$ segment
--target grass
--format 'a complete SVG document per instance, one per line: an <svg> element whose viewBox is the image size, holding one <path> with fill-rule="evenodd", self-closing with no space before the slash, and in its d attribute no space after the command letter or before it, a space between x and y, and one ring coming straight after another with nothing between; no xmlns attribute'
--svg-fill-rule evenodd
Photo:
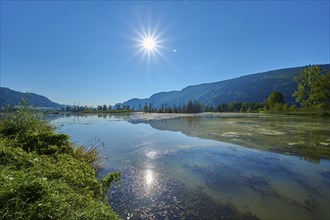
<svg viewBox="0 0 330 220"><path fill-rule="evenodd" d="M109 206L105 197L107 190L109 190L111 183L120 179L121 174L116 172L107 175L99 181L96 177L97 169L98 153L96 149L86 150L82 147L76 146L71 142L69 137L65 134L59 134L55 132L55 128L48 122L44 120L37 114L27 107L23 106L17 111L6 115L0 119L0 218L3 219L119 219L119 217Z"/></svg>

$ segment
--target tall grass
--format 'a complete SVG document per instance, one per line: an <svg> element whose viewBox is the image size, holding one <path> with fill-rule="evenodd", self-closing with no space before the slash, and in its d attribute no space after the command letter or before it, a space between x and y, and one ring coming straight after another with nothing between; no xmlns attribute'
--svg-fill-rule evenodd
<svg viewBox="0 0 330 220"><path fill-rule="evenodd" d="M27 106L21 106L17 111L5 114L0 120L0 219L119 219L119 217L111 208L107 203L105 198L106 192L109 188L111 183L120 179L121 174L116 172L108 175L99 181L96 177L96 172L99 167L95 165L99 157L98 151L94 149L87 150L83 147L74 145L66 134L59 134L55 132L55 127Z"/></svg>

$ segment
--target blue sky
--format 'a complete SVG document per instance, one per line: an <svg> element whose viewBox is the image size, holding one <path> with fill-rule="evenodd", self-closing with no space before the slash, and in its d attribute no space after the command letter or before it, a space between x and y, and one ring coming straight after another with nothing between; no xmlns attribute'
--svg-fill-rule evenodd
<svg viewBox="0 0 330 220"><path fill-rule="evenodd" d="M329 63L329 1L185 1L174 2L162 1L158 2L80 1L1 1L1 86L24 92L28 91L44 95L54 101L63 104L78 104L82 105L115 104L135 97L146 98L156 92L178 90L190 85L219 81L253 73L289 67ZM150 33L157 38L156 49L148 55L141 46L140 37L144 33Z"/></svg>

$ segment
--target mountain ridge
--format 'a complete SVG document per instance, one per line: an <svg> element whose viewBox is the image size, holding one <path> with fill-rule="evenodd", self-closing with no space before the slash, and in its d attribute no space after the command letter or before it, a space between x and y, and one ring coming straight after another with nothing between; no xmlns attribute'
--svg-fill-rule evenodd
<svg viewBox="0 0 330 220"><path fill-rule="evenodd" d="M15 107L15 106L19 105L19 103L23 101L23 99L27 101L28 104L38 108L59 108L62 106L61 105L50 100L46 97L38 94L27 92L21 92L17 91L4 87L0 87L0 108L3 108L7 106Z"/></svg>
<svg viewBox="0 0 330 220"><path fill-rule="evenodd" d="M305 66L277 69L264 72L250 74L231 79L227 79L222 81L213 82L194 85L190 85L180 90L164 92L160 92L153 94L148 98L141 99L135 98L129 100L122 103L122 105L130 106L131 109L142 110L145 104L151 105L155 108L159 108L163 105L166 105L170 107L185 105L190 100L199 102L204 105L212 106L216 106L222 103L237 102L264 102L273 91L278 91L283 94L285 102L289 104L296 104L295 100L292 96L293 92L297 89L297 85L294 81L294 76L298 75L299 72L310 65ZM323 74L330 71L330 64L320 64Z"/></svg>

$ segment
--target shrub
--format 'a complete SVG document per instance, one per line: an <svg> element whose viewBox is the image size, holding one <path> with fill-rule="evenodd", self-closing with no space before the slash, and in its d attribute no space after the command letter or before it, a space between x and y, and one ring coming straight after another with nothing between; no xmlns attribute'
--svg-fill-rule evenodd
<svg viewBox="0 0 330 220"><path fill-rule="evenodd" d="M45 120L43 120L42 115L37 113L29 106L23 105L24 106L19 106L17 111L13 112L9 112L5 113L5 117L0 120L0 134L8 138L12 139L17 138L18 140L22 140L27 136L31 134L36 134L46 132L55 132L55 127Z"/></svg>
<svg viewBox="0 0 330 220"><path fill-rule="evenodd" d="M65 134L59 134L47 132L48 133L39 133L27 135L24 139L24 141L22 144L22 148L27 151L34 151L38 153L39 154L45 154L50 155L58 153L66 153L71 154L73 153L73 149L69 141L69 137Z"/></svg>

